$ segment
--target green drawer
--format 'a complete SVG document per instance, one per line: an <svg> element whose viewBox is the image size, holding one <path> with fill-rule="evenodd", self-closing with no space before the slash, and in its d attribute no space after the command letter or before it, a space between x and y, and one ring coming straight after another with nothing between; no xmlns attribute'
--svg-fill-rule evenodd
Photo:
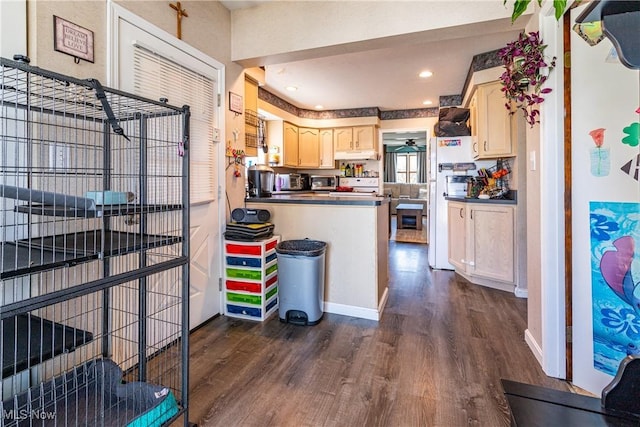
<svg viewBox="0 0 640 427"><path fill-rule="evenodd" d="M257 295L251 295L228 292L227 294L227 301L232 302L240 303L244 303L256 305L261 305L261 296Z"/></svg>
<svg viewBox="0 0 640 427"><path fill-rule="evenodd" d="M273 295L277 294L278 290L278 288L276 285L273 289L269 290L266 294L266 300L269 300Z"/></svg>
<svg viewBox="0 0 640 427"><path fill-rule="evenodd" d="M261 271L259 270L235 269L237 268L227 268L226 271L227 277L232 278L237 278L255 280L261 280Z"/></svg>
<svg viewBox="0 0 640 427"><path fill-rule="evenodd" d="M266 274L267 276L271 274L273 272L277 270L277 263L274 264L266 269Z"/></svg>

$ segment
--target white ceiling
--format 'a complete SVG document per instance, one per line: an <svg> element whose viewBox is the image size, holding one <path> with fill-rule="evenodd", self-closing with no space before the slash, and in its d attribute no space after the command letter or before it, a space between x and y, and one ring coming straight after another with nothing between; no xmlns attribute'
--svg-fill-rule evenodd
<svg viewBox="0 0 640 427"><path fill-rule="evenodd" d="M324 110L378 107L382 110L399 110L438 107L440 96L461 94L473 56L500 48L516 38L520 28L486 28L479 32L477 25L465 37L426 43L399 44L392 47L271 65L265 59L265 89L300 108L314 110L316 105L322 105ZM229 10L256 5L259 1L233 1L221 1ZM433 71L433 76L427 79L418 78L418 73L424 70ZM284 88L290 85L298 87L297 92L289 92ZM424 100L431 100L433 105L423 105Z"/></svg>

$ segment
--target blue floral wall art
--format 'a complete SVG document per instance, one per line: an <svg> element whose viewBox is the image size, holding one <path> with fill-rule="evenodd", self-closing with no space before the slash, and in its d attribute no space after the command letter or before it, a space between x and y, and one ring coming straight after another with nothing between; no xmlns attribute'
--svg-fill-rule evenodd
<svg viewBox="0 0 640 427"><path fill-rule="evenodd" d="M592 202L590 204L592 296L593 306L594 368L610 375L615 375L621 360L629 354L640 353L640 285L640 255L636 249L640 241L640 203L608 202Z"/></svg>

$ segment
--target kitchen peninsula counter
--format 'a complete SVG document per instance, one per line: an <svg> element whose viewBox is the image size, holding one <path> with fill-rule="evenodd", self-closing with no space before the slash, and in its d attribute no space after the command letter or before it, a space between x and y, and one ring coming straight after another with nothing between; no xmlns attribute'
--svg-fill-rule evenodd
<svg viewBox="0 0 640 427"><path fill-rule="evenodd" d="M307 193L293 194L280 194L265 198L250 198L246 199L247 203L301 204L322 205L340 205L363 206L379 206L390 202L387 198L369 195L348 195L353 193L347 193L343 196L332 196L327 194Z"/></svg>
<svg viewBox="0 0 640 427"><path fill-rule="evenodd" d="M275 225L274 233L280 235L282 241L303 239L307 238L327 242L324 307L325 312L376 320L380 319L388 295L388 247L389 225L389 199L375 196L338 196L306 194L295 195L279 195L268 198L251 198L246 200L246 207L252 209L267 209L271 214L271 223Z"/></svg>

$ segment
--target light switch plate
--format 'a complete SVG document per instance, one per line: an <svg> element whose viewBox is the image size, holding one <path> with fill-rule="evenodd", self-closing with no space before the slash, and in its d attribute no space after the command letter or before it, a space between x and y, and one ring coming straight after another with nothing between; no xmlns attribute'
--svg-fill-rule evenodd
<svg viewBox="0 0 640 427"><path fill-rule="evenodd" d="M535 171L537 166L536 163L536 151L531 151L529 155L530 166L530 170L533 171Z"/></svg>
<svg viewBox="0 0 640 427"><path fill-rule="evenodd" d="M69 168L70 164L70 146L59 143L49 146L49 170L65 170Z"/></svg>
<svg viewBox="0 0 640 427"><path fill-rule="evenodd" d="M216 128L213 128L212 134L212 138L213 142L220 142L220 129Z"/></svg>

